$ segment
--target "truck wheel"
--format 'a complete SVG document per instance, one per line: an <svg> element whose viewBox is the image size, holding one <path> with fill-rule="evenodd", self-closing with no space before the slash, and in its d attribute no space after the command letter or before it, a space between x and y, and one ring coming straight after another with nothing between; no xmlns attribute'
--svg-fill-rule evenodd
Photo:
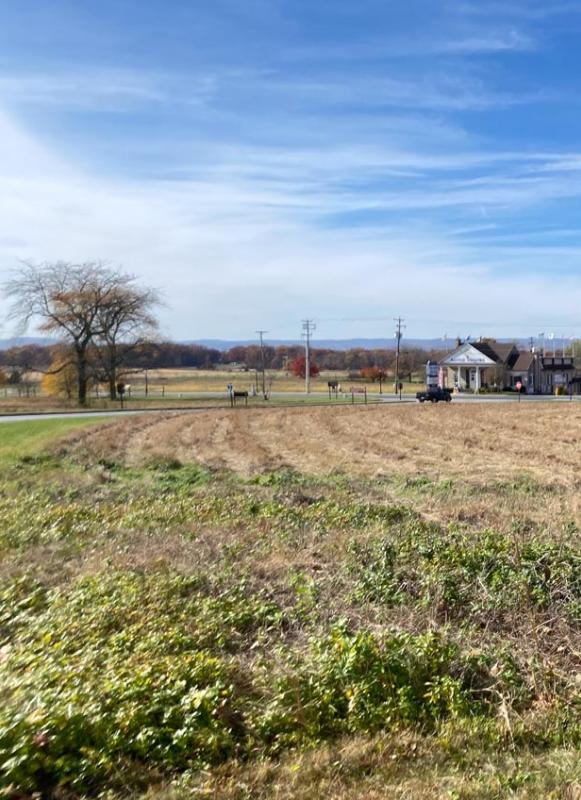
<svg viewBox="0 0 581 800"><path fill-rule="evenodd" d="M420 403L424 403L425 402L425 398L418 398L418 400Z"/></svg>
<svg viewBox="0 0 581 800"><path fill-rule="evenodd" d="M451 402L451 396L447 396L446 398L446 402L448 403Z"/></svg>

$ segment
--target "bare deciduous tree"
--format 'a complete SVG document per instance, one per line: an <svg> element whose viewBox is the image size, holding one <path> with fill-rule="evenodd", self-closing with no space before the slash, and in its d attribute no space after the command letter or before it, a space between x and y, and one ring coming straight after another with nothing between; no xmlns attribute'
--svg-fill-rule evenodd
<svg viewBox="0 0 581 800"><path fill-rule="evenodd" d="M5 293L12 301L10 317L18 321L23 331L32 321L39 321L39 330L56 336L68 345L77 374L77 397L80 405L85 405L87 400L87 390L90 374L90 355L93 345L98 346L99 342L105 343L111 335L108 325L115 327L116 309L121 305L120 297L143 294L147 300L145 312L149 316L155 300L154 290L137 290L134 277L100 262L86 262L79 264L60 262L39 264L24 262L21 267L4 286ZM115 335L116 343L123 330L129 330L132 307L138 321L144 312L128 302L122 324Z"/></svg>
<svg viewBox="0 0 581 800"><path fill-rule="evenodd" d="M100 373L109 386L109 393L112 400L116 400L118 375L120 368L124 366L134 350L150 339L157 329L157 321L152 310L161 303L159 295L154 289L138 287L131 278L119 285L107 303L98 311L97 320L100 331L95 341L96 347L95 351Z"/></svg>

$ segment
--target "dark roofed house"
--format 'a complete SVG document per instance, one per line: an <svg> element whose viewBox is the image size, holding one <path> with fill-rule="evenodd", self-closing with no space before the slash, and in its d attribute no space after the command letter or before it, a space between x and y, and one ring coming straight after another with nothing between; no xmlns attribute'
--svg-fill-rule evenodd
<svg viewBox="0 0 581 800"><path fill-rule="evenodd" d="M491 358L495 363L503 365L510 369L519 357L519 352L515 344L511 343L500 343L488 340L473 343L472 345L478 350Z"/></svg>
<svg viewBox="0 0 581 800"><path fill-rule="evenodd" d="M531 393L535 391L535 353L525 351L520 352L510 371L511 388L516 388L517 384L521 384L524 390Z"/></svg>

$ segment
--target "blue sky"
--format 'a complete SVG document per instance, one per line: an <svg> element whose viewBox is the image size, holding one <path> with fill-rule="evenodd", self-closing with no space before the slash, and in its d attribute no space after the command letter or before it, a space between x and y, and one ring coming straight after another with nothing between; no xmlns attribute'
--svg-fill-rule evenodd
<svg viewBox="0 0 581 800"><path fill-rule="evenodd" d="M542 330L581 337L581 47L581 2L521 0L501 2L347 0L188 0L0 0L0 270L12 269L20 259L109 260L164 290L163 332L177 338L250 338L255 328L267 328L274 339L296 337L302 317L315 317L323 339L391 334L393 315L405 316L409 336L534 335ZM10 335L9 324L0 321L0 335Z"/></svg>

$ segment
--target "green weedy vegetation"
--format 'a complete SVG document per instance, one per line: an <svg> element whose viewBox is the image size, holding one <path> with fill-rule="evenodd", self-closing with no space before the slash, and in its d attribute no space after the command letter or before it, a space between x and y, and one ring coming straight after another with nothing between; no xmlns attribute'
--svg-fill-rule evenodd
<svg viewBox="0 0 581 800"><path fill-rule="evenodd" d="M70 588L49 590L43 602L18 612L17 620L6 620L16 629L0 672L5 702L0 713L0 754L8 781L30 792L58 786L84 791L116 783L121 770L124 784L142 782L141 770L164 771L219 762L235 752L238 744L235 729L237 665L231 654L237 651L244 636L262 634L280 623L278 608L260 598L245 597L241 590L210 598L203 590L203 580L166 573L107 572L78 580ZM48 739L46 748L37 746L39 733Z"/></svg>
<svg viewBox="0 0 581 800"><path fill-rule="evenodd" d="M84 792L122 784L144 785L158 773L169 775L176 770L206 767L236 755L248 757L258 749L272 754L297 745L318 743L345 733L374 732L411 724L429 728L445 718L485 716L495 712L486 688L492 682L517 696L521 705L530 698L514 691L503 672L501 680L491 678L492 659L466 657L456 644L434 633L377 635L365 630L351 632L346 622L335 624L327 635L311 637L306 653L285 645L281 633L286 619L279 606L259 595L246 593L244 585L215 595L205 579L165 571L147 573L129 571L102 573L77 580L69 587L35 592L14 603L23 590L22 580L3 592L3 629L11 644L0 669L4 703L0 715L0 757L7 782L31 792L57 787ZM249 644L262 655L244 670L244 654ZM278 642L277 665L273 668L269 647Z"/></svg>
<svg viewBox="0 0 581 800"><path fill-rule="evenodd" d="M388 604L415 603L437 607L451 616L477 619L479 614L505 610L533 609L550 609L578 620L581 616L581 555L578 548L565 541L559 543L531 537L523 543L494 531L470 532L453 529L446 530L419 522L407 528L364 544L352 539L350 568L356 579L355 594L357 598Z"/></svg>
<svg viewBox="0 0 581 800"><path fill-rule="evenodd" d="M398 796L478 798L563 797L579 783L581 567L578 531L572 516L559 531L551 527L553 495L528 477L476 488L444 479L368 480L337 474L321 478L290 471L243 478L168 459L137 468L120 463L79 464L63 450L36 448L29 427L20 428L25 452L20 454L17 422L3 451L4 465L0 486L0 784L5 796L98 797L115 800L145 793L162 798L376 797L402 790ZM487 492L538 499L537 520L508 518L492 530L467 514L467 521L435 519L433 509L451 496L467 508ZM41 430L40 446L64 428Z"/></svg>

